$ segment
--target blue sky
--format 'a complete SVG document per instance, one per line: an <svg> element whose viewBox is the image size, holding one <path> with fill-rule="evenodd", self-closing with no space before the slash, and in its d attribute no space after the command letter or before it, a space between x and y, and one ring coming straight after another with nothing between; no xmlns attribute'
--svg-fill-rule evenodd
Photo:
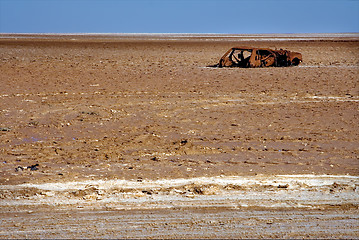
<svg viewBox="0 0 359 240"><path fill-rule="evenodd" d="M214 33L247 34L260 33L326 33L359 32L359 0L226 0L109 0L0 0L0 33Z"/></svg>

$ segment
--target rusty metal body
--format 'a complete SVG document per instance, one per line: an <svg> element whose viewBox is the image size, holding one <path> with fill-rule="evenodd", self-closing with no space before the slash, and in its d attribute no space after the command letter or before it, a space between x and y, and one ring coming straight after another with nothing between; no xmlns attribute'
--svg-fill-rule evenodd
<svg viewBox="0 0 359 240"><path fill-rule="evenodd" d="M299 53L281 49L279 50L275 50L264 48L240 47L234 47L230 49L223 55L218 64L211 66L214 67L238 67L245 68L268 67L279 67L294 66L299 65L302 60L302 55Z"/></svg>

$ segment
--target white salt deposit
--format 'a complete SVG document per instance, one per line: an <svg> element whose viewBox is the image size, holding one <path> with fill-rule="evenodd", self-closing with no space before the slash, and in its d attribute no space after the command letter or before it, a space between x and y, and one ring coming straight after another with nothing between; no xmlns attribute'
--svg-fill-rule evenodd
<svg viewBox="0 0 359 240"><path fill-rule="evenodd" d="M76 205L80 204L93 207L98 207L104 204L119 209L138 209L180 207L261 207L271 208L275 207L294 208L317 208L323 206L336 206L347 205L356 206L359 202L359 177L346 175L279 175L269 176L260 175L256 176L229 176L203 177L184 179L136 180L102 180L80 181L34 184L30 183L12 186L1 185L0 189L7 189L13 191L28 189L38 189L33 196L14 199L0 199L0 205L32 205L36 204L63 205Z"/></svg>

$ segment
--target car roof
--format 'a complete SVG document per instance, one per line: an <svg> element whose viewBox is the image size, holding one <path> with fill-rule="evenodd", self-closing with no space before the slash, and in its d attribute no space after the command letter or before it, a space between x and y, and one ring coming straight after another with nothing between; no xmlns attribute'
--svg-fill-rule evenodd
<svg viewBox="0 0 359 240"><path fill-rule="evenodd" d="M277 51L279 50L274 50L267 48L261 48L251 47L243 46L239 46L237 47L233 47L230 49L235 50L264 50L273 51Z"/></svg>

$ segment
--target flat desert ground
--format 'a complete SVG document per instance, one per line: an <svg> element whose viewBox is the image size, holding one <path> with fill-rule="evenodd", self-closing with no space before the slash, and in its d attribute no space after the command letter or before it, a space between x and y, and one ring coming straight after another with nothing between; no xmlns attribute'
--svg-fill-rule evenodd
<svg viewBox="0 0 359 240"><path fill-rule="evenodd" d="M0 238L297 238L359 238L359 34L299 35L140 35L19 35L1 34L0 40ZM235 46L247 46L289 50L302 53L303 61L299 66L243 69L239 68L211 68L228 49Z"/></svg>

